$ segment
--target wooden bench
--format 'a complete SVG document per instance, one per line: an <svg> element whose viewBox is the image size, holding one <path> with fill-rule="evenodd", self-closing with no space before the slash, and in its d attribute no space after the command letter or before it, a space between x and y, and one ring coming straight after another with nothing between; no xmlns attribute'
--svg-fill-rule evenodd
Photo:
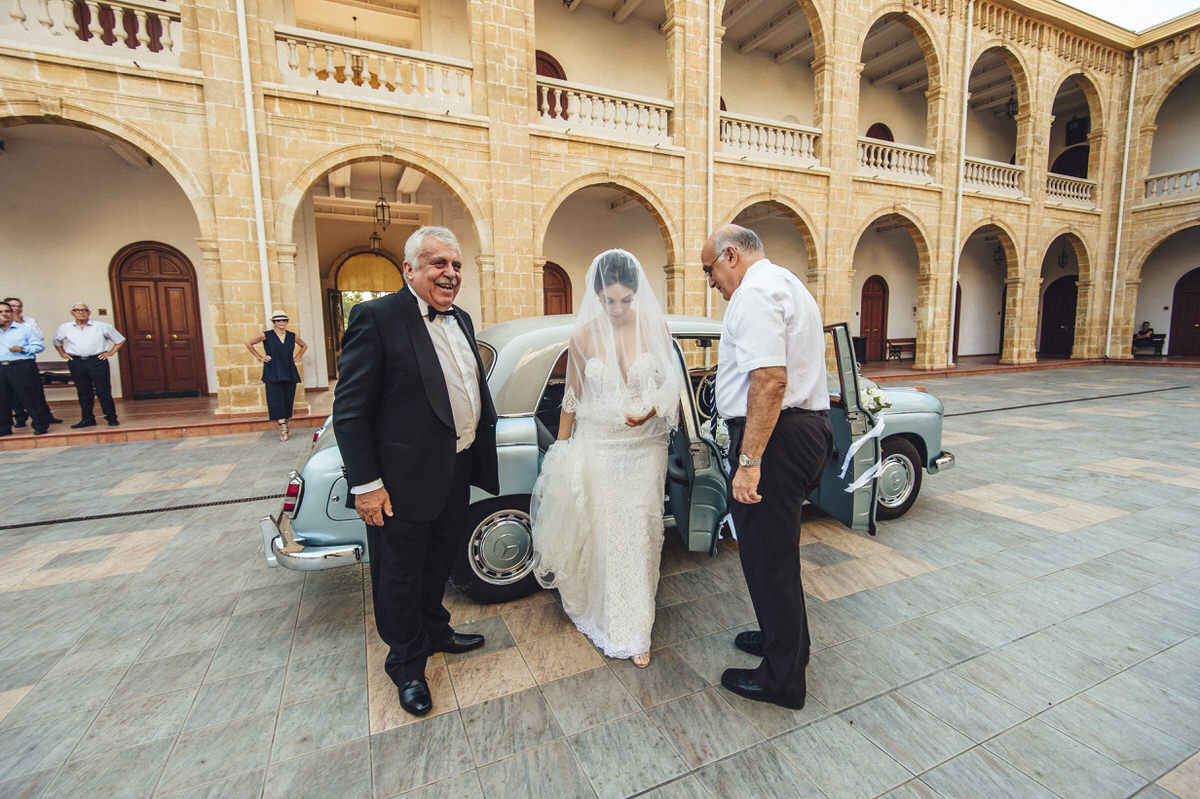
<svg viewBox="0 0 1200 799"><path fill-rule="evenodd" d="M40 361L37 364L44 386L62 385L67 386L73 385L73 381L66 361Z"/></svg>
<svg viewBox="0 0 1200 799"><path fill-rule="evenodd" d="M888 360L900 360L903 353L912 352L915 357L916 342L915 338L890 338L886 340Z"/></svg>
<svg viewBox="0 0 1200 799"><path fill-rule="evenodd" d="M1146 339L1139 341L1135 340L1132 345L1133 350L1146 349L1153 348L1155 356L1161 357L1163 348L1165 342L1166 334L1153 334Z"/></svg>

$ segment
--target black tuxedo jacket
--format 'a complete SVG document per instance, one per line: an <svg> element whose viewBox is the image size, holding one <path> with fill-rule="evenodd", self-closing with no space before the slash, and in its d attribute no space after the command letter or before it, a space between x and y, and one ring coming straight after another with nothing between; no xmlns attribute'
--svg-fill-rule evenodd
<svg viewBox="0 0 1200 799"><path fill-rule="evenodd" d="M338 364L339 376L333 407L333 425L351 488L382 478L389 493L395 518L413 521L432 521L444 508L454 470L457 436L444 376L416 298L408 288L353 307ZM471 483L491 493L499 493L496 447L496 412L484 376L469 315L456 307L458 321L475 351L480 380L481 416L471 452Z"/></svg>

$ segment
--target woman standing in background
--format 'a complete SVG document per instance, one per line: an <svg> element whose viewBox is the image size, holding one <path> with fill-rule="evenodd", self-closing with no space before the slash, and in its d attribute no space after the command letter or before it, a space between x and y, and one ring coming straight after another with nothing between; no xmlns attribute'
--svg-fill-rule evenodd
<svg viewBox="0 0 1200 799"><path fill-rule="evenodd" d="M277 310L271 316L272 328L245 341L246 348L263 364L263 380L265 387L269 417L278 422L281 442L290 438L289 422L293 412L296 384L301 381L295 362L299 360L307 349L307 344L294 333L287 330L288 316L284 312ZM264 354L260 355L253 346L262 342Z"/></svg>

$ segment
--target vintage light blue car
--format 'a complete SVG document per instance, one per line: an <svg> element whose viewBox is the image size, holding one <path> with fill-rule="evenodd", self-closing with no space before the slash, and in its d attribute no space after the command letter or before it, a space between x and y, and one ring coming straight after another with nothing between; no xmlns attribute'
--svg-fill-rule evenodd
<svg viewBox="0 0 1200 799"><path fill-rule="evenodd" d="M497 497L472 487L467 535L450 580L462 591L479 602L507 601L530 593L538 587L531 573L533 552L528 502L544 453L555 437L564 385L567 341L575 323L573 316L549 316L497 324L477 336L498 414L497 445L501 491ZM839 324L825 328L835 455L821 483L808 500L853 529L875 533L876 519L903 515L918 497L923 469L933 473L953 465L954 457L941 449L942 402L918 389L888 389L889 408L871 407L874 384L858 375L847 326ZM664 507L665 524L677 531L688 551L713 552L727 504L728 484L714 423L711 396L722 323L708 318L668 317L668 327L678 346L679 367L687 376L680 395L681 423L671 439ZM317 570L357 563L367 557L365 527L355 512L332 425L326 420L304 465L290 474L284 505L278 515L262 517L260 528L269 565L301 570ZM860 444L842 475L846 455L860 439Z"/></svg>

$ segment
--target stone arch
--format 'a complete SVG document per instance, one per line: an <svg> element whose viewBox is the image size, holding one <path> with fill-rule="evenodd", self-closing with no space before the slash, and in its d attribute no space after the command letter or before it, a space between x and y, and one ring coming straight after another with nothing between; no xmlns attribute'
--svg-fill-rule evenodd
<svg viewBox="0 0 1200 799"><path fill-rule="evenodd" d="M1162 83L1140 106L1142 114L1138 128L1154 125L1162 106L1170 95L1177 87L1200 69L1200 51L1198 51L1192 59L1185 65L1181 65L1171 78Z"/></svg>
<svg viewBox="0 0 1200 799"><path fill-rule="evenodd" d="M1131 265L1132 272L1123 278L1128 281L1140 280L1144 268L1147 261L1155 251L1169 239L1177 234L1190 229L1196 228L1200 223L1194 218L1179 221L1155 235L1150 241L1151 243L1145 246L1133 257L1127 263Z"/></svg>
<svg viewBox="0 0 1200 799"><path fill-rule="evenodd" d="M1067 226L1057 230L1047 237L1044 244L1040 249L1041 255L1037 263L1040 268L1055 241L1064 236L1076 257L1078 265L1078 275L1080 281L1095 280L1097 276L1093 272L1094 268L1091 253L1081 233L1072 226Z"/></svg>
<svg viewBox="0 0 1200 799"><path fill-rule="evenodd" d="M1033 95L1033 89L1030 77L1030 71L1020 53L1012 48L1002 39L995 37L983 43L972 56L971 63L973 67L984 54L992 52L1002 61L1009 70L1014 82L1020 113L1024 113L1032 107Z"/></svg>
<svg viewBox="0 0 1200 799"><path fill-rule="evenodd" d="M123 121L80 106L63 104L52 112L44 111L37 102L12 101L9 107L16 111L13 115L0 119L0 128L25 124L48 124L67 125L91 130L108 135L137 147L160 164L181 188L196 216L201 239L214 240L218 238L215 212L210 201L210 193L204 188L190 166L147 133Z"/></svg>
<svg viewBox="0 0 1200 799"><path fill-rule="evenodd" d="M643 183L634 179L606 172L596 172L584 175L564 185L547 200L537 217L534 229L533 251L539 253L543 252L548 228L556 212L565 200L578 191L587 187L609 185L627 190L650 215L660 230L668 260L664 266L669 267L684 261L679 251L680 239L665 210L666 206L658 195Z"/></svg>
<svg viewBox="0 0 1200 799"><path fill-rule="evenodd" d="M985 229L990 229L997 233L1000 245L1004 249L1006 260L1006 278L1011 279L1019 277L1021 268L1020 249L1017 244L1017 237L1007 222L994 218L981 219L970 225L964 225L965 232L958 244L960 252L973 235Z"/></svg>
<svg viewBox="0 0 1200 799"><path fill-rule="evenodd" d="M1080 86L1088 103L1089 115L1092 121L1090 136L1094 136L1104 130L1104 115L1105 111L1101 94L1094 79L1085 70L1073 69L1064 72L1053 81L1054 90L1050 95L1051 106L1067 79L1074 79Z"/></svg>
<svg viewBox="0 0 1200 799"><path fill-rule="evenodd" d="M473 220L480 253L490 253L493 249L492 233L489 220L480 203L465 185L437 162L420 153L400 147L383 148L377 143L363 143L335 149L311 162L288 180L276 201L275 236L277 242L292 242L294 235L293 225L296 211L311 186L322 176L333 169L359 162L386 161L414 167L449 191L465 208Z"/></svg>
<svg viewBox="0 0 1200 799"><path fill-rule="evenodd" d="M887 19L893 19L906 27L916 40L923 54L929 79L928 92L933 92L941 88L943 83L942 66L945 60L940 48L938 38L930 34L931 24L915 10L898 2L889 2L872 17L866 20L858 32L856 46L860 64L867 35L877 22Z"/></svg>
<svg viewBox="0 0 1200 799"><path fill-rule="evenodd" d="M743 211L756 204L769 203L781 207L795 225L804 243L809 259L808 268L810 272L822 269L821 256L823 252L816 234L817 228L812 218L799 202L788 197L779 195L773 192L762 192L745 197L733 206L731 213L721 218L723 224L731 222Z"/></svg>
<svg viewBox="0 0 1200 799"><path fill-rule="evenodd" d="M930 239L915 213L908 209L896 205L896 207L877 209L866 216L866 221L858 227L852 237L853 244L849 251L854 252L863 236L879 219L886 217L895 217L901 226L909 232L917 251L918 261L918 278L926 277L932 274L931 252L928 243Z"/></svg>

